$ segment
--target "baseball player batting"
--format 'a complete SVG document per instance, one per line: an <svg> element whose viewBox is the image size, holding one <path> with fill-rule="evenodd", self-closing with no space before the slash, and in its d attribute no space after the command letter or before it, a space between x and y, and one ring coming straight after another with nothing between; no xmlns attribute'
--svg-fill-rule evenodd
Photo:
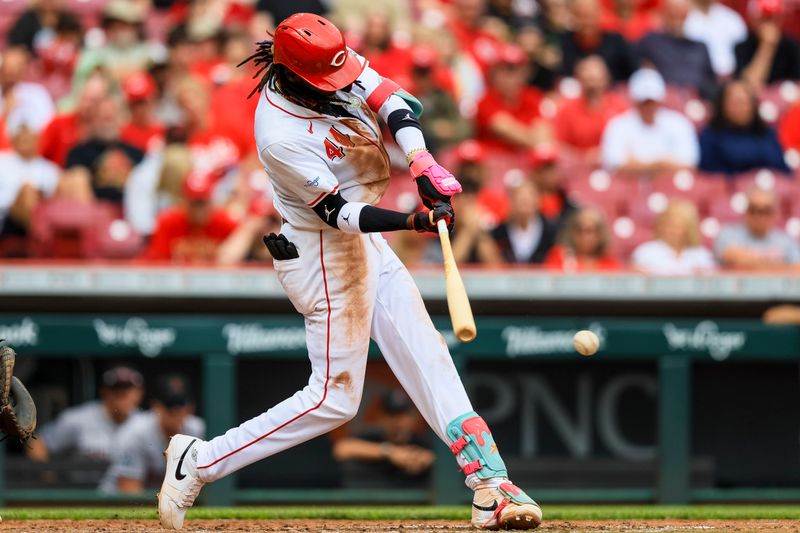
<svg viewBox="0 0 800 533"><path fill-rule="evenodd" d="M370 338L375 340L386 361L433 431L450 447L473 492L472 525L483 528L533 529L541 523L540 506L511 482L495 441L484 420L475 413L455 368L443 337L436 331L410 274L380 234L390 231L436 232L439 219L452 226L454 211L449 199L462 189L455 177L436 162L426 148L418 119L422 109L417 99L369 67L366 60L347 47L342 33L329 21L316 15L300 13L280 22L271 41L261 41L251 58L263 74L253 93L259 95L254 129L260 158L272 181L275 207L284 219L281 235L264 238L274 258L275 273L293 305L304 317L312 374L306 387L260 415L207 442L184 435L175 435L168 444L166 475L158 497L161 525L179 530L202 487L248 465L330 431L355 417L361 399ZM391 165L382 141L379 119L384 122L405 154L426 210L410 214L375 207L387 188Z"/></svg>

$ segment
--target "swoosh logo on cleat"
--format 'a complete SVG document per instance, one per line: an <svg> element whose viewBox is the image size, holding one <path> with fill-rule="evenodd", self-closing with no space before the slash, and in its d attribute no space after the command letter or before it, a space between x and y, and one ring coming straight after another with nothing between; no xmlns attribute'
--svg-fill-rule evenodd
<svg viewBox="0 0 800 533"><path fill-rule="evenodd" d="M494 501L492 506L488 507L480 506L474 503L472 504L474 508L479 509L477 510L489 512L494 511L498 508L498 502Z"/></svg>
<svg viewBox="0 0 800 533"><path fill-rule="evenodd" d="M175 476L178 481L182 480L187 476L181 473L181 468L186 455L196 441L198 439L193 439L184 451L181 456L177 465Z"/></svg>

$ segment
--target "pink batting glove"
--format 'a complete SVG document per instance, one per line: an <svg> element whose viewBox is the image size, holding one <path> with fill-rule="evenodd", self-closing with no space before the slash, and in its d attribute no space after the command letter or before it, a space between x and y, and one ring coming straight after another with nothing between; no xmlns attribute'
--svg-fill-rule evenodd
<svg viewBox="0 0 800 533"><path fill-rule="evenodd" d="M462 186L452 173L437 163L431 154L427 152L420 152L411 160L410 169L411 175L415 179L421 176L426 176L440 194L448 197L458 193L462 192Z"/></svg>

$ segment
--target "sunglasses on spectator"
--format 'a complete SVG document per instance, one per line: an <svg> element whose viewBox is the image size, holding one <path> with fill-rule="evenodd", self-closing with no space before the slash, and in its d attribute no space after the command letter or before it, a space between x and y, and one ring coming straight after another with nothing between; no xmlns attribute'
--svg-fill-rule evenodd
<svg viewBox="0 0 800 533"><path fill-rule="evenodd" d="M775 210L774 206L770 205L764 205L760 206L756 205L750 205L747 209L747 213L753 215L761 215L766 216L774 214Z"/></svg>

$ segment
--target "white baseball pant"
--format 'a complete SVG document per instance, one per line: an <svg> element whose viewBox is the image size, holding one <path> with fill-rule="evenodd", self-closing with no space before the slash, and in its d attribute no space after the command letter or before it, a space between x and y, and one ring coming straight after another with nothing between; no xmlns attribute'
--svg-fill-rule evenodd
<svg viewBox="0 0 800 533"><path fill-rule="evenodd" d="M200 480L211 482L253 463L332 430L354 417L361 401L370 338L374 339L388 364L427 422L441 439L449 445L453 441L446 436L446 426L457 417L473 410L443 337L434 327L412 277L380 234L349 234L334 230L306 231L284 224L281 232L298 247L300 258L275 262L275 271L291 302L305 318L306 340L312 371L308 384L302 390L256 417L209 441L199 451L197 464Z"/></svg>

